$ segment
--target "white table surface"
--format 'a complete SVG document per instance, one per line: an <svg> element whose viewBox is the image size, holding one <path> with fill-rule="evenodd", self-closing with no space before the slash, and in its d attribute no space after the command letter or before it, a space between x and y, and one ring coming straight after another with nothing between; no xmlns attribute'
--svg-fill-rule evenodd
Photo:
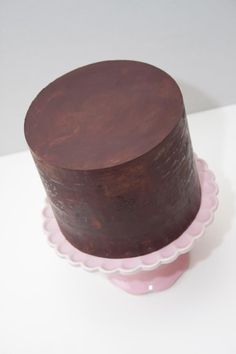
<svg viewBox="0 0 236 354"><path fill-rule="evenodd" d="M1 233L0 278L0 353L5 354L92 353L125 353L195 353L236 353L236 206L235 202L236 188L236 105L190 115L189 125L195 151L209 163L210 168L215 171L220 189L220 204L214 224L209 227L206 234L196 245L192 252L190 269L183 275L173 287L164 292L141 296L132 296L111 285L105 278L73 267L64 260L58 257L48 245L42 227L41 213L44 203L44 191L29 152L18 153L0 158Z"/></svg>

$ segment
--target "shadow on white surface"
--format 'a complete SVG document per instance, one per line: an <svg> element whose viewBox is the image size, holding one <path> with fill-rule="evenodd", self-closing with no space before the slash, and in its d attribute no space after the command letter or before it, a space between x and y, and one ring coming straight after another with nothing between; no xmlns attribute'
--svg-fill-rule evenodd
<svg viewBox="0 0 236 354"><path fill-rule="evenodd" d="M177 80L177 82L180 87L184 100L185 107L187 114L189 114L195 112L199 112L199 110L203 111L218 107L220 106L220 103L218 102L208 94L207 94L201 90L186 82L181 80Z"/></svg>

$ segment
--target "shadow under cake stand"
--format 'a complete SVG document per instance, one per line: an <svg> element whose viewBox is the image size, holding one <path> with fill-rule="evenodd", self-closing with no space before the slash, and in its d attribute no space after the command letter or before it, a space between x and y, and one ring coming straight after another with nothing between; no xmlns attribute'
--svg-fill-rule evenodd
<svg viewBox="0 0 236 354"><path fill-rule="evenodd" d="M202 195L200 208L194 220L181 236L160 250L141 256L129 258L117 259L104 258L90 255L80 251L71 245L65 238L59 228L48 201L43 211L44 223L44 229L47 234L49 244L54 247L58 255L67 259L73 266L79 266L88 271L98 271L106 275L113 284L132 294L143 294L156 291L161 291L166 289L173 285L176 281L187 269L189 265L189 252L192 248L196 240L203 235L206 228L213 220L215 211L218 205L218 201L217 197L218 189L213 172L209 170L205 161L196 157L197 168L200 180Z"/></svg>

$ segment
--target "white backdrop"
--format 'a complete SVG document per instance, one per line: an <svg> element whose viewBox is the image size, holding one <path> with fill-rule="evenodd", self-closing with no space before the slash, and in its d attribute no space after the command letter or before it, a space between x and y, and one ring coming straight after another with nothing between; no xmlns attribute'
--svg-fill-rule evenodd
<svg viewBox="0 0 236 354"><path fill-rule="evenodd" d="M52 0L48 1L24 0L0 0L0 155L26 149L23 133L23 122L26 111L33 98L44 86L57 77L79 66L104 59L136 59L156 65L167 71L176 78L182 88L188 112L195 112L236 102L235 86L236 76L236 2L232 0L201 0L197 1L181 0L176 1L164 0L149 0L145 1L133 0L93 0Z"/></svg>

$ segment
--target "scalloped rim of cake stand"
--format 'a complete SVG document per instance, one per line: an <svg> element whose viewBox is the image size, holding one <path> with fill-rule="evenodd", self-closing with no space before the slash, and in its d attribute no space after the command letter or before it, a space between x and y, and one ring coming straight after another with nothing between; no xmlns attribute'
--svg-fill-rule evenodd
<svg viewBox="0 0 236 354"><path fill-rule="evenodd" d="M141 256L129 258L114 259L99 257L87 254L77 249L68 242L59 229L51 208L47 200L43 212L44 223L43 226L47 236L49 244L53 247L59 256L68 260L70 264L81 267L85 270L90 272L99 271L108 275L117 273L124 274L133 274L140 271L148 271L153 270L163 264L167 264L176 260L179 256L188 252L193 248L195 241L203 235L206 228L213 220L215 211L218 205L218 187L213 172L209 170L206 162L195 155L196 163L200 181L202 194L200 208L194 220L180 237L163 248L151 253Z"/></svg>

